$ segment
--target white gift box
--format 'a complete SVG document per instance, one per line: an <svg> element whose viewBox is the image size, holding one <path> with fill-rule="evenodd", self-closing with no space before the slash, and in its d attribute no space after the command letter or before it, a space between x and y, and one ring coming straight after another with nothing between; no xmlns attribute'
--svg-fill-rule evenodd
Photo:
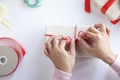
<svg viewBox="0 0 120 80"><path fill-rule="evenodd" d="M80 31L86 31L87 30L89 26L76 26L78 27L72 26L50 26L52 27L47 27L46 30L46 35L45 33L46 39L45 43L47 41L50 36L55 35L61 35L68 36L72 39L77 39L79 32ZM76 51L77 53L77 57L91 57L91 55L87 52L86 51L82 46L81 47L79 43L75 44L77 45Z"/></svg>
<svg viewBox="0 0 120 80"><path fill-rule="evenodd" d="M114 21L120 18L120 8L117 1L115 0L90 0L90 1L100 9L102 9L104 6L105 14L108 18L110 18L111 21ZM87 0L86 1L85 6L89 6L88 4L90 4L89 0ZM88 8L90 7L86 7ZM103 13L104 13L104 12L103 11Z"/></svg>

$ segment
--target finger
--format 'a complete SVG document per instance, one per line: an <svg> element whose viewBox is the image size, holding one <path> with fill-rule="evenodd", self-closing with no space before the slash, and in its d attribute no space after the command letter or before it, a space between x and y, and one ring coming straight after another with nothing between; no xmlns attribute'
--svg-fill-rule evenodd
<svg viewBox="0 0 120 80"><path fill-rule="evenodd" d="M60 43L59 47L63 49L65 49L66 43L67 45L66 40L62 40Z"/></svg>
<svg viewBox="0 0 120 80"><path fill-rule="evenodd" d="M85 34L85 32L80 35L81 37L85 37L86 32Z"/></svg>
<svg viewBox="0 0 120 80"><path fill-rule="evenodd" d="M80 37L84 37L85 32L81 31L79 31L78 36L78 37L82 36Z"/></svg>
<svg viewBox="0 0 120 80"><path fill-rule="evenodd" d="M110 35L110 29L106 27L106 32L109 37Z"/></svg>
<svg viewBox="0 0 120 80"><path fill-rule="evenodd" d="M106 32L106 28L104 24L95 24L94 26L97 30L98 28L98 31L102 32Z"/></svg>
<svg viewBox="0 0 120 80"><path fill-rule="evenodd" d="M87 31L85 35L87 36L85 37L91 38L95 38L96 36L96 34L89 31Z"/></svg>
<svg viewBox="0 0 120 80"><path fill-rule="evenodd" d="M53 49L52 42L55 36L53 36L49 38L47 42L47 44L48 52L49 52Z"/></svg>
<svg viewBox="0 0 120 80"><path fill-rule="evenodd" d="M49 56L48 52L45 48L44 52L46 56Z"/></svg>
<svg viewBox="0 0 120 80"><path fill-rule="evenodd" d="M44 53L46 56L49 56L49 52L48 51L47 46L45 46Z"/></svg>
<svg viewBox="0 0 120 80"><path fill-rule="evenodd" d="M91 49L90 48L90 46L86 43L88 42L85 42L80 36L78 39L81 45L87 50Z"/></svg>
<svg viewBox="0 0 120 80"><path fill-rule="evenodd" d="M94 33L98 33L99 32L96 28L92 27L89 27L87 31L90 31Z"/></svg>
<svg viewBox="0 0 120 80"><path fill-rule="evenodd" d="M70 44L70 51L71 55L76 55L75 50L75 40L73 38Z"/></svg>
<svg viewBox="0 0 120 80"><path fill-rule="evenodd" d="M63 36L62 35L58 35L54 37L53 42L53 48L54 48L58 47L60 43L62 40Z"/></svg>

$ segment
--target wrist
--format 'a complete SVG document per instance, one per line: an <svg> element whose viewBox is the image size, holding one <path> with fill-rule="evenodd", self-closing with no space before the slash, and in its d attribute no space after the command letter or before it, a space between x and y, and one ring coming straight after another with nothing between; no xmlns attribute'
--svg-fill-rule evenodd
<svg viewBox="0 0 120 80"><path fill-rule="evenodd" d="M58 79L63 80L69 80L72 74L73 73L70 74L60 70L56 68L55 69L53 77L55 80L57 79L58 80Z"/></svg>
<svg viewBox="0 0 120 80"><path fill-rule="evenodd" d="M71 74L72 73L72 69L70 68L63 68L55 67L58 69L64 72Z"/></svg>
<svg viewBox="0 0 120 80"><path fill-rule="evenodd" d="M104 62L110 65L113 64L114 60L115 62L116 56L116 55L112 53L113 54L104 58L106 59L103 59Z"/></svg>

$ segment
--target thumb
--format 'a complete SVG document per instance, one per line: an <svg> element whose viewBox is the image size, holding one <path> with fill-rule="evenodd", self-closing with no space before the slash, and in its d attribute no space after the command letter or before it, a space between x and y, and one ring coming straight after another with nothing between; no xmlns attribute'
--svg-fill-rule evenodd
<svg viewBox="0 0 120 80"><path fill-rule="evenodd" d="M107 35L110 37L110 29L108 28L106 28Z"/></svg>
<svg viewBox="0 0 120 80"><path fill-rule="evenodd" d="M76 57L75 46L75 40L73 38L70 44L70 53L71 55L75 55Z"/></svg>
<svg viewBox="0 0 120 80"><path fill-rule="evenodd" d="M81 45L87 50L91 49L90 48L89 44L87 44L80 36L78 39Z"/></svg>

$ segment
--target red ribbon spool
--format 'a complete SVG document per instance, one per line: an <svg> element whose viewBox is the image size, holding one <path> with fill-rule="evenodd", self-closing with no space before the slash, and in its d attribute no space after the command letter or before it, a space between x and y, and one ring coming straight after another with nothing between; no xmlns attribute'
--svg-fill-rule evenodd
<svg viewBox="0 0 120 80"><path fill-rule="evenodd" d="M26 53L24 49L18 42L11 38L6 37L2 37L1 39L0 37L0 46L5 46L10 48L14 50L17 55L18 59L18 61L16 67L14 69L13 68L11 72L6 73L2 75L2 73L0 76L6 76L12 74L17 68L21 60ZM0 70L3 71L5 70ZM4 67L3 65L2 67ZM8 61L9 63L9 60Z"/></svg>

